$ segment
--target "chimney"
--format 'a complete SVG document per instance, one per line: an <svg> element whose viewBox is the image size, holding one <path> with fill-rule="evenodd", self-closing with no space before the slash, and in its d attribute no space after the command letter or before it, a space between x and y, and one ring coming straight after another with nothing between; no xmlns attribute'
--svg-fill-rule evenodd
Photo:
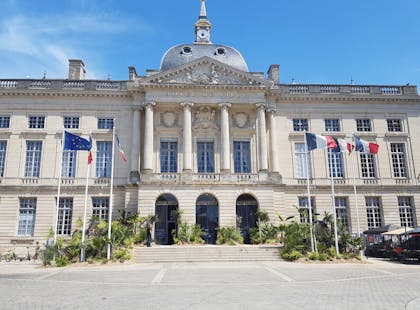
<svg viewBox="0 0 420 310"><path fill-rule="evenodd" d="M76 59L69 59L69 64L68 79L71 80L83 80L85 76L86 71L85 70L85 66L82 60Z"/></svg>
<svg viewBox="0 0 420 310"><path fill-rule="evenodd" d="M279 65L275 64L271 64L269 68L267 74L268 72L268 79L272 80L275 84L279 84L280 82L280 72Z"/></svg>

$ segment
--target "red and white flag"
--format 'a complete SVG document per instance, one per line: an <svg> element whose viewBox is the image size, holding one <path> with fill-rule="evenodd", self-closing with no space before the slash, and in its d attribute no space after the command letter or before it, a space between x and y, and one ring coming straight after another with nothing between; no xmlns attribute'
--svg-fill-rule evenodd
<svg viewBox="0 0 420 310"><path fill-rule="evenodd" d="M127 162L127 159L124 151L119 139L118 135L116 135L117 144L119 152L123 161Z"/></svg>

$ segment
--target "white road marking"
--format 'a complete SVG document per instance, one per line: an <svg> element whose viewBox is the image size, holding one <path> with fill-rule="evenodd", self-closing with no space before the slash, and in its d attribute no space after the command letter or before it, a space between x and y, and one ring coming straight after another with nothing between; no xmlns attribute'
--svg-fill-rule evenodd
<svg viewBox="0 0 420 310"><path fill-rule="evenodd" d="M295 280L286 275L275 270L269 267L265 266L264 268L271 273L276 275L278 276L287 282L294 282Z"/></svg>
<svg viewBox="0 0 420 310"><path fill-rule="evenodd" d="M160 284L167 270L166 268L162 268L156 275L153 279L151 284L154 285Z"/></svg>

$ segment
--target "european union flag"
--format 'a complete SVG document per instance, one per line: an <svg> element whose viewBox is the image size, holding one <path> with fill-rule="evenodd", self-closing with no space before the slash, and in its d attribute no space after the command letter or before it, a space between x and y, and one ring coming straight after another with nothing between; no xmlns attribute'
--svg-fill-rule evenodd
<svg viewBox="0 0 420 310"><path fill-rule="evenodd" d="M91 141L76 135L70 133L66 131L65 130L64 146L64 150L77 150L75 151L81 150L85 150L89 151L91 149L92 145Z"/></svg>

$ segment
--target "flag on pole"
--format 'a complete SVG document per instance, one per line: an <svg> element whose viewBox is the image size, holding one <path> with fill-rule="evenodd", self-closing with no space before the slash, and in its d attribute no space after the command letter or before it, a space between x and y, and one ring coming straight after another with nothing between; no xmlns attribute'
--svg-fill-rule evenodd
<svg viewBox="0 0 420 310"><path fill-rule="evenodd" d="M64 150L77 150L75 151L84 150L90 151L90 150L92 146L91 140L88 140L79 136L73 134L66 131L65 130L64 145Z"/></svg>
<svg viewBox="0 0 420 310"><path fill-rule="evenodd" d="M343 139L334 137L333 139L334 139L337 145L337 147L331 150L334 152L341 152L351 154L354 148L354 146Z"/></svg>
<svg viewBox="0 0 420 310"><path fill-rule="evenodd" d="M127 162L127 159L124 151L119 139L118 134L116 134L116 137L118 149L120 154L123 161Z"/></svg>
<svg viewBox="0 0 420 310"><path fill-rule="evenodd" d="M355 143L355 150L363 153L372 154L377 154L379 149L379 145L375 143L366 141L362 139L355 135L353 135L353 136Z"/></svg>
<svg viewBox="0 0 420 310"><path fill-rule="evenodd" d="M336 142L333 137L329 135L325 136L310 133L306 132L305 135L306 142L308 147L308 151L311 151L315 149L334 149L338 147L338 146Z"/></svg>
<svg viewBox="0 0 420 310"><path fill-rule="evenodd" d="M88 165L90 165L92 163L93 159L92 153L93 152L89 151L88 158Z"/></svg>

